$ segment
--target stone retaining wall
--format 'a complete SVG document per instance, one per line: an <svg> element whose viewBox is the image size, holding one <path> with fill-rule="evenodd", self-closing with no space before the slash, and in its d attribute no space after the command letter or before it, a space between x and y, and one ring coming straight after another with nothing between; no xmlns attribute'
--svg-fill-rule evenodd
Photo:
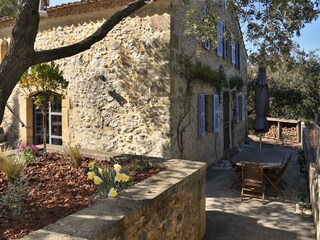
<svg viewBox="0 0 320 240"><path fill-rule="evenodd" d="M310 131L308 128L304 127L302 130L302 143L304 154L307 160L307 164L309 165L308 171L309 175L309 182L310 198L310 202L312 206L312 210L316 232L316 240L320 240L320 210L319 206L320 192L319 193L320 185L320 178L318 170L319 155L319 151L314 151L314 149L312 149L311 142Z"/></svg>
<svg viewBox="0 0 320 240"><path fill-rule="evenodd" d="M102 199L93 205L58 221L40 230L31 233L22 239L24 240L33 239L57 239L61 240L68 239L128 239L132 240L137 239L203 239L205 234L205 187L206 165L205 163L187 161L183 160L172 159L167 160L162 163L167 169L142 182L135 185L130 189L121 192L117 198L110 198Z"/></svg>

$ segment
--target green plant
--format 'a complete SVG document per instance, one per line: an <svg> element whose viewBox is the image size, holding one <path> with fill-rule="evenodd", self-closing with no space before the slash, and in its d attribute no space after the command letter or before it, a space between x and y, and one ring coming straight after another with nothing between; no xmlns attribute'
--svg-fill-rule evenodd
<svg viewBox="0 0 320 240"><path fill-rule="evenodd" d="M20 179L22 172L26 164L26 162L23 156L21 155L11 156L7 156L2 153L0 153L0 170L3 171L8 178L10 183L14 183L16 181Z"/></svg>
<svg viewBox="0 0 320 240"><path fill-rule="evenodd" d="M17 181L13 184L9 184L7 189L3 196L1 196L0 200L2 204L4 207L6 213L11 215L12 218L18 218L22 216L25 210L26 203L28 198L28 195L24 188L26 184L20 181Z"/></svg>
<svg viewBox="0 0 320 240"><path fill-rule="evenodd" d="M233 76L229 78L229 88L232 89L236 89L237 91L241 91L244 85L243 79L241 77L237 76Z"/></svg>
<svg viewBox="0 0 320 240"><path fill-rule="evenodd" d="M83 158L81 154L79 149L80 147L80 145L76 145L75 147L69 145L67 151L71 161L74 165L78 167L81 166L81 165Z"/></svg>
<svg viewBox="0 0 320 240"><path fill-rule="evenodd" d="M87 174L89 180L93 180L94 183L97 188L100 195L105 195L103 194L108 193L108 197L115 197L117 196L117 192L122 189L126 189L132 186L132 181L130 177L126 171L121 168L121 165L117 164L114 164L113 168L108 167L110 168L103 169L93 162L88 163L89 172Z"/></svg>
<svg viewBox="0 0 320 240"><path fill-rule="evenodd" d="M22 162L24 160L27 165L34 163L36 160L35 156L38 150L37 146L32 144L32 145L21 146L18 150L16 155L15 158L21 158Z"/></svg>

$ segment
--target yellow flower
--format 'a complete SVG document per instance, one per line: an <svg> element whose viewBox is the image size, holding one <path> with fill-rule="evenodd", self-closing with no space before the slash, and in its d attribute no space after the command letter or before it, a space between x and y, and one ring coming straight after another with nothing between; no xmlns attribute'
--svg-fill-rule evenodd
<svg viewBox="0 0 320 240"><path fill-rule="evenodd" d="M88 177L89 180L93 180L95 176L95 173L93 172L89 172L87 173Z"/></svg>
<svg viewBox="0 0 320 240"><path fill-rule="evenodd" d="M91 160L88 164L88 168L91 169L93 168L94 164L93 160L92 162Z"/></svg>
<svg viewBox="0 0 320 240"><path fill-rule="evenodd" d="M96 176L94 176L94 184L96 185L100 185L102 183L102 179L100 177Z"/></svg>
<svg viewBox="0 0 320 240"><path fill-rule="evenodd" d="M117 195L117 190L113 188L111 188L108 194L108 197L116 197Z"/></svg>
<svg viewBox="0 0 320 240"><path fill-rule="evenodd" d="M121 165L117 164L114 164L114 168L116 172L119 172L121 169Z"/></svg>
<svg viewBox="0 0 320 240"><path fill-rule="evenodd" d="M98 170L101 176L102 174L103 176L103 172L101 168L98 168Z"/></svg>
<svg viewBox="0 0 320 240"><path fill-rule="evenodd" d="M129 176L126 174L122 174L122 181L124 182L128 182L130 180L130 176Z"/></svg>
<svg viewBox="0 0 320 240"><path fill-rule="evenodd" d="M119 173L117 173L115 177L115 182L119 182L123 180L123 174Z"/></svg>

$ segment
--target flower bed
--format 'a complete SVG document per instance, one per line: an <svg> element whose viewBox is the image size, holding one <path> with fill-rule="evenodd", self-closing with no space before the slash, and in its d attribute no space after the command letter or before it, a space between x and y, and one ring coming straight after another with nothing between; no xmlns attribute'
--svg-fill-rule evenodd
<svg viewBox="0 0 320 240"><path fill-rule="evenodd" d="M25 169L20 184L9 189L9 183L7 178L0 170L0 194L1 198L0 213L1 222L0 229L0 239L5 239L9 238L13 239L22 237L30 232L43 227L88 206L92 205L97 199L97 190L92 181L88 179L88 164L93 158L106 160L106 154L98 154L91 151L91 157L85 157L78 167L71 163L69 158L64 155L57 153L49 153L46 161L41 157L34 163L29 164ZM162 170L160 166L147 167L147 165L143 168L136 162L141 162L146 164L142 157L127 155L129 156L108 157L109 162L105 161L100 162L101 167L112 166L116 161L120 163L123 168L127 169L129 174L132 178L134 184L153 175ZM62 152L65 150L60 147L49 146L48 150L52 152Z"/></svg>

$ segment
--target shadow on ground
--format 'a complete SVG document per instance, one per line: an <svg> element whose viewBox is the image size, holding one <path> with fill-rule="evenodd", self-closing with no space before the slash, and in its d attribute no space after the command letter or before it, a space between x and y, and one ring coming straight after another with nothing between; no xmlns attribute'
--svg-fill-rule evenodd
<svg viewBox="0 0 320 240"><path fill-rule="evenodd" d="M241 202L240 195L241 185L237 183L237 179L229 165L225 165L209 168L207 172L206 201L206 218L207 222L206 229L206 239L223 240L235 239L240 240L249 240L254 239L261 240L265 239L276 240L310 240L315 239L314 227L312 217L300 215L295 212L295 205L300 199L297 197L302 194L308 194L308 183L306 174L300 174L300 166L297 160L298 154L298 149L282 147L277 149L282 151L286 154L292 153L293 158L285 173L284 179L287 184L286 188L279 194L269 187L266 192L267 196L263 204L259 199L246 199ZM276 147L271 145L265 145L262 147Z"/></svg>

